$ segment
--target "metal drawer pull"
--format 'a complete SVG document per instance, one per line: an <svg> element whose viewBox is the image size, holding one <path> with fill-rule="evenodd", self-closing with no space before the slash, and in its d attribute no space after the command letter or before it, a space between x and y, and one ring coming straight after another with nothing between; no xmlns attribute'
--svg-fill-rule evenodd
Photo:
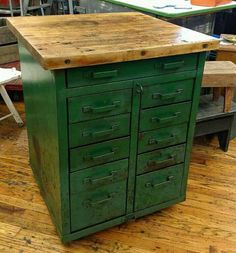
<svg viewBox="0 0 236 253"><path fill-rule="evenodd" d="M175 92L163 94L159 93L155 93L152 95L152 99L156 99L165 100L172 99L179 95L183 92L183 89L179 89L175 91Z"/></svg>
<svg viewBox="0 0 236 253"><path fill-rule="evenodd" d="M85 113L102 113L111 111L115 109L121 105L121 102L119 101L114 101L112 104L98 107L86 106L82 108L82 111Z"/></svg>
<svg viewBox="0 0 236 253"><path fill-rule="evenodd" d="M176 69L182 67L184 65L184 61L177 61L179 62L164 63L163 65L163 69L166 70Z"/></svg>
<svg viewBox="0 0 236 253"><path fill-rule="evenodd" d="M154 184L150 182L146 183L145 186L145 187L149 188L150 187L155 188L165 185L167 185L173 182L174 178L174 176L168 176L166 181L160 183Z"/></svg>
<svg viewBox="0 0 236 253"><path fill-rule="evenodd" d="M89 178L85 178L84 180L84 184L95 184L102 183L107 181L109 182L114 180L118 173L117 171L114 171L110 172L110 175L100 178L95 179Z"/></svg>
<svg viewBox="0 0 236 253"><path fill-rule="evenodd" d="M156 144L160 144L158 145L169 143L175 141L176 137L175 135L171 135L171 136L165 139L160 140L151 138L150 140L149 138L148 144L151 145Z"/></svg>
<svg viewBox="0 0 236 253"><path fill-rule="evenodd" d="M118 150L118 148L112 148L111 151L100 155L89 155L85 157L84 156L84 160L85 160L89 161L87 160L97 161L105 159L107 159L111 158L116 155L116 153Z"/></svg>
<svg viewBox="0 0 236 253"><path fill-rule="evenodd" d="M84 201L84 205L88 208L89 207L94 207L99 205L104 204L110 201L114 198L115 193L110 193L112 194L109 194L107 198L94 202L92 200L88 200Z"/></svg>
<svg viewBox="0 0 236 253"><path fill-rule="evenodd" d="M106 129L94 132L83 132L82 136L85 137L100 137L112 134L113 133L117 130L119 129L119 125L112 125L110 129Z"/></svg>
<svg viewBox="0 0 236 253"><path fill-rule="evenodd" d="M160 118L161 117L153 117L151 118L151 122L165 123L166 122L172 121L178 118L181 114L181 112L175 112L172 116Z"/></svg>
<svg viewBox="0 0 236 253"><path fill-rule="evenodd" d="M92 77L96 79L104 78L108 78L115 77L118 75L118 70L113 70L109 71L99 72L92 73Z"/></svg>
<svg viewBox="0 0 236 253"><path fill-rule="evenodd" d="M165 159L166 160L157 161L153 160L149 160L147 163L148 166L166 166L166 165L175 163L176 159L176 155L170 155L169 158Z"/></svg>

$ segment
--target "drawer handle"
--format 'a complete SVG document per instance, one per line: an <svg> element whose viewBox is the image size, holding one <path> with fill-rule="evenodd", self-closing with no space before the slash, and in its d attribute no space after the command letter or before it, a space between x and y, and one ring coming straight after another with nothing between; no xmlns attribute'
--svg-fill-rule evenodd
<svg viewBox="0 0 236 253"><path fill-rule="evenodd" d="M114 198L115 193L110 193L112 194L109 194L107 198L94 202L92 200L88 200L84 201L84 205L88 208L91 207L95 207L99 205L104 204L110 201Z"/></svg>
<svg viewBox="0 0 236 253"><path fill-rule="evenodd" d="M161 145L162 144L167 144L171 142L175 141L176 137L176 136L172 134L171 136L165 139L160 140L151 138L148 143L150 145L157 144Z"/></svg>
<svg viewBox="0 0 236 253"><path fill-rule="evenodd" d="M149 160L147 163L147 165L151 167L154 166L167 166L167 165L175 163L176 159L176 155L170 155L167 159L159 161L153 160Z"/></svg>
<svg viewBox="0 0 236 253"><path fill-rule="evenodd" d="M98 79L103 78L107 78L116 77L118 74L118 70L110 70L112 71L97 72L93 73L92 76L93 78Z"/></svg>
<svg viewBox="0 0 236 253"><path fill-rule="evenodd" d="M180 89L176 90L176 92L169 93L163 94L159 93L155 93L152 95L152 99L157 99L164 100L173 99L177 96L181 94L183 91L183 89Z"/></svg>
<svg viewBox="0 0 236 253"><path fill-rule="evenodd" d="M166 70L177 69L183 66L184 65L184 61L177 61L179 62L164 63L163 65L163 69Z"/></svg>
<svg viewBox="0 0 236 253"><path fill-rule="evenodd" d="M100 155L89 155L84 157L84 160L89 161L97 161L105 159L107 159L111 158L116 155L116 153L118 150L118 148L112 148L111 151Z"/></svg>
<svg viewBox="0 0 236 253"><path fill-rule="evenodd" d="M151 122L165 123L168 122L172 121L178 118L181 114L181 112L177 112L175 113L174 114L174 115L167 117L159 118L161 117L153 117L151 118Z"/></svg>
<svg viewBox="0 0 236 253"><path fill-rule="evenodd" d="M111 111L115 109L121 105L121 102L119 101L114 101L112 104L98 107L86 106L82 108L82 111L85 113L102 113Z"/></svg>
<svg viewBox="0 0 236 253"><path fill-rule="evenodd" d="M154 184L151 182L146 183L145 186L145 187L150 188L148 187L156 188L164 185L168 185L168 184L172 183L173 179L174 181L174 176L168 176L166 180L166 181L160 183Z"/></svg>
<svg viewBox="0 0 236 253"><path fill-rule="evenodd" d="M100 178L95 179L89 178L85 178L84 180L84 184L97 184L105 182L109 181L108 182L112 181L110 182L112 182L117 174L118 174L117 171L113 171L109 173L111 174L110 175Z"/></svg>
<svg viewBox="0 0 236 253"><path fill-rule="evenodd" d="M113 133L117 130L119 129L119 125L112 125L110 129L106 129L94 132L83 132L82 136L85 137L100 137L112 134Z"/></svg>

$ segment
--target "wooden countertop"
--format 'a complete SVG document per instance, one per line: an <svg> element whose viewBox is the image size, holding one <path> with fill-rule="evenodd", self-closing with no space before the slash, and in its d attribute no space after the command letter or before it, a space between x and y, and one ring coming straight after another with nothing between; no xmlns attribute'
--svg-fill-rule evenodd
<svg viewBox="0 0 236 253"><path fill-rule="evenodd" d="M59 69L94 65L145 59L204 51L217 49L219 43L216 39L188 29L180 27L158 19L136 12L134 13L116 13L94 14L75 15L16 17L7 19L7 24L11 31L16 35L19 40L31 53L40 63L45 69Z"/></svg>

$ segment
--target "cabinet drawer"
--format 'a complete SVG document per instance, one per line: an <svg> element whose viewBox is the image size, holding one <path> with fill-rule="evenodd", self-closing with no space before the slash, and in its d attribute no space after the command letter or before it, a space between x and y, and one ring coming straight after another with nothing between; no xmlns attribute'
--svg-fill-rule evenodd
<svg viewBox="0 0 236 253"><path fill-rule="evenodd" d="M184 161L185 153L185 145L179 145L177 146L170 147L163 149L157 150L139 155L138 157L137 166L137 174L142 174L153 171L161 169L165 167L166 167L181 163Z"/></svg>
<svg viewBox="0 0 236 253"><path fill-rule="evenodd" d="M190 54L186 55L183 55L168 57L153 59L120 63L101 65L96 66L88 67L75 68L67 70L67 85L69 88L81 86L91 85L119 81L148 76L166 74L179 72L183 71L194 70L197 68L197 54Z"/></svg>
<svg viewBox="0 0 236 253"><path fill-rule="evenodd" d="M69 126L69 143L71 148L88 144L95 143L101 141L112 139L129 135L130 127L130 114L121 115L99 119L71 124Z"/></svg>
<svg viewBox="0 0 236 253"><path fill-rule="evenodd" d="M140 130L141 132L164 127L179 124L181 123L188 122L191 108L191 102L187 102L183 103L170 105L152 108L141 111Z"/></svg>
<svg viewBox="0 0 236 253"><path fill-rule="evenodd" d="M131 111L131 90L120 90L122 91L105 92L100 94L96 94L76 97L70 98L68 100L69 122L70 123L100 118L120 114L127 113Z"/></svg>
<svg viewBox="0 0 236 253"><path fill-rule="evenodd" d="M127 180L125 180L108 185L100 187L91 191L78 192L78 183L76 177L71 183L71 227L72 231L74 231L85 228L90 226L95 225L120 216L125 215L126 207L126 202Z"/></svg>
<svg viewBox="0 0 236 253"><path fill-rule="evenodd" d="M128 159L124 159L124 160L108 163L90 168L70 173L70 180L73 190L76 189L76 192L80 192L94 190L98 189L99 187L108 185L116 183L123 180L127 179L128 173Z"/></svg>
<svg viewBox="0 0 236 253"><path fill-rule="evenodd" d="M178 198L180 195L182 181L183 169L183 164L178 165L170 167L153 172L138 176L137 175L136 186L135 207L135 211L140 210L156 205Z"/></svg>
<svg viewBox="0 0 236 253"><path fill-rule="evenodd" d="M187 130L187 124L182 124L180 125L163 128L156 130L145 132L139 134L139 139L138 152L141 153L148 151L178 144L186 142Z"/></svg>
<svg viewBox="0 0 236 253"><path fill-rule="evenodd" d="M146 108L163 105L186 101L191 100L194 81L193 79L188 79L190 80L185 80L174 82L159 84L145 87L142 96L141 104L142 108Z"/></svg>
<svg viewBox="0 0 236 253"><path fill-rule="evenodd" d="M124 137L126 138L115 139L117 140L108 141L96 144L75 148L70 150L70 167L71 171L75 171L101 164L121 159L126 158L129 156L129 137Z"/></svg>

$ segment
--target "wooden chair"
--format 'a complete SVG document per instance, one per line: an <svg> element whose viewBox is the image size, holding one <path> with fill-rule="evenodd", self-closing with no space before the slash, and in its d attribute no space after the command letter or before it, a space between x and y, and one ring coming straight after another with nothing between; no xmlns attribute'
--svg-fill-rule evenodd
<svg viewBox="0 0 236 253"><path fill-rule="evenodd" d="M13 67L12 69L8 68L0 68L0 93L10 112L10 113L0 118L0 121L12 116L15 120L18 125L19 126L23 126L24 123L23 122L21 118L11 100L4 86L9 82L17 79L21 76L21 72L16 70Z"/></svg>
<svg viewBox="0 0 236 253"><path fill-rule="evenodd" d="M228 113L231 109L232 101L234 93L234 89L236 86L236 65L233 63L229 61L208 61L210 62L206 62L204 72L202 84L203 89L208 87L213 88L213 100L218 100L220 96L221 92L221 88L224 88L224 106L223 111Z"/></svg>

